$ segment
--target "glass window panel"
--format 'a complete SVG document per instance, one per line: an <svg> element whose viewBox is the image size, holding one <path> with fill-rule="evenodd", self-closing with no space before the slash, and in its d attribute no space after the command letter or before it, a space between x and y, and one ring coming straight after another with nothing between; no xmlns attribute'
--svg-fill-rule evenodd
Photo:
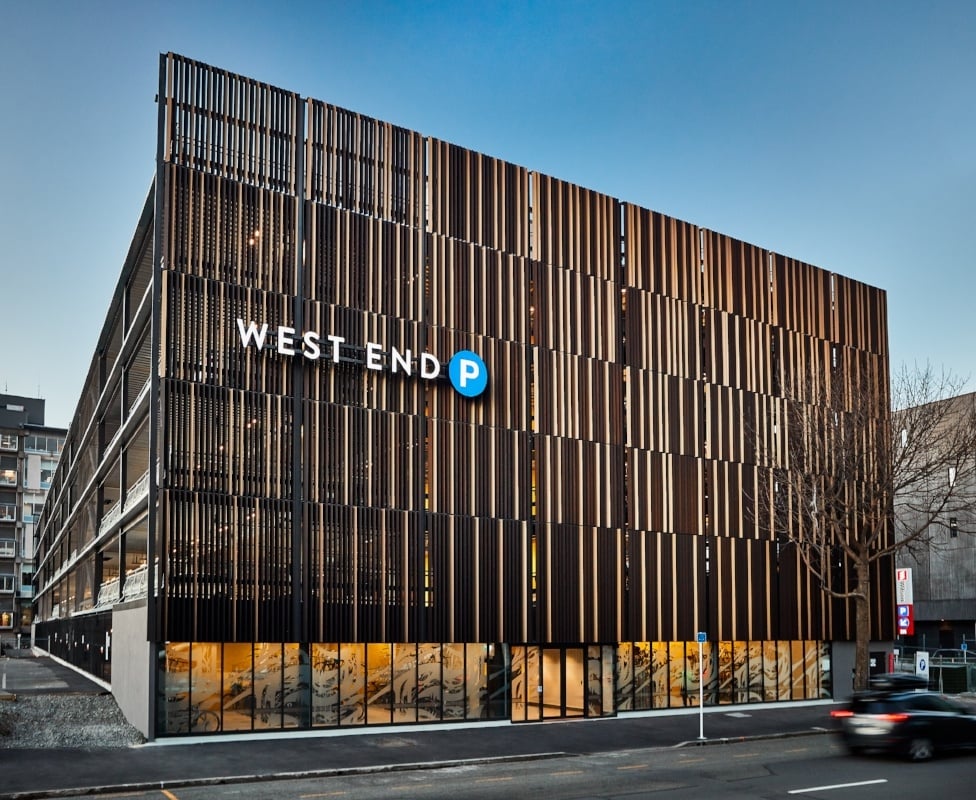
<svg viewBox="0 0 976 800"><path fill-rule="evenodd" d="M361 725L366 723L366 650L364 644L341 644L340 649L341 662L339 695L340 701L340 725Z"/></svg>
<svg viewBox="0 0 976 800"><path fill-rule="evenodd" d="M586 663L585 652L583 648L566 648L563 652L563 660L562 699L555 704L555 713L569 716L580 716L585 714L586 690ZM553 708L547 699L547 711L551 712ZM547 685L546 691L550 690Z"/></svg>
<svg viewBox="0 0 976 800"><path fill-rule="evenodd" d="M747 702L763 702L764 696L763 641L748 641L747 646L748 672L748 687Z"/></svg>
<svg viewBox="0 0 976 800"><path fill-rule="evenodd" d="M465 714L467 719L485 719L488 715L488 685L487 681L488 667L487 645L475 643L465 645L465 678L462 686L456 687L449 681L445 670L444 690L445 694L445 712L447 704L446 700L448 692L463 691L466 701L466 709Z"/></svg>
<svg viewBox="0 0 976 800"><path fill-rule="evenodd" d="M819 646L820 695L824 697L833 697L832 682L832 664L830 647L827 642L821 642Z"/></svg>
<svg viewBox="0 0 976 800"><path fill-rule="evenodd" d="M613 704L614 696L614 684L613 669L615 657L615 647L611 645L604 645L602 648L602 665L603 687L602 699L603 703L603 716L612 716L615 712L615 708Z"/></svg>
<svg viewBox="0 0 976 800"><path fill-rule="evenodd" d="M777 649L775 641L764 641L762 655L763 685L763 696L765 701L772 702L778 699L778 682Z"/></svg>
<svg viewBox="0 0 976 800"><path fill-rule="evenodd" d="M396 644L393 648L393 669L392 688L393 722L417 722L418 685L417 681L418 667L418 646L414 644Z"/></svg>
<svg viewBox="0 0 976 800"><path fill-rule="evenodd" d="M223 730L250 730L253 724L255 704L252 675L252 647L250 643L226 643L224 647L223 704Z"/></svg>
<svg viewBox="0 0 976 800"><path fill-rule="evenodd" d="M542 652L542 675L541 682L542 692L537 694L541 701L543 715L547 717L554 717L562 715L562 664L561 651L556 648L544 648Z"/></svg>
<svg viewBox="0 0 976 800"><path fill-rule="evenodd" d="M190 723L191 731L195 733L202 732L214 732L220 729L221 695L222 677L221 646L217 643L195 643L191 644Z"/></svg>
<svg viewBox="0 0 976 800"><path fill-rule="evenodd" d="M598 646L591 646L587 648L586 673L587 688L586 697L586 715L594 717L602 716L603 706L602 655L602 648Z"/></svg>
<svg viewBox="0 0 976 800"><path fill-rule="evenodd" d="M804 649L805 695L805 699L816 699L820 697L819 648L818 642L812 641L805 641L803 644Z"/></svg>
<svg viewBox="0 0 976 800"><path fill-rule="evenodd" d="M733 702L738 704L749 702L750 683L749 660L749 643L742 641L737 641L732 644L731 666Z"/></svg>
<svg viewBox="0 0 976 800"><path fill-rule="evenodd" d="M423 643L418 646L417 667L417 716L422 721L435 721L441 719L443 698L442 673L442 650L441 645L434 643Z"/></svg>
<svg viewBox="0 0 976 800"><path fill-rule="evenodd" d="M668 706L669 696L669 672L668 645L664 642L654 642L651 647L652 667L653 708L663 708Z"/></svg>
<svg viewBox="0 0 976 800"><path fill-rule="evenodd" d="M300 727L304 728L309 726L310 679L309 659L304 648L294 643L284 644L283 694L282 698L283 716L283 725L287 728Z"/></svg>
<svg viewBox="0 0 976 800"><path fill-rule="evenodd" d="M278 643L256 643L254 647L254 693L256 701L256 717L254 723L255 729L273 729L282 727L283 691L282 645Z"/></svg>
<svg viewBox="0 0 976 800"><path fill-rule="evenodd" d="M718 650L714 642L709 641L699 645L702 661L702 679L704 683L704 704L709 705L717 704L718 680Z"/></svg>
<svg viewBox="0 0 976 800"><path fill-rule="evenodd" d="M166 644L161 658L159 684L160 688L158 722L159 732L165 734L187 734L190 729L189 717L190 699L189 691L190 683L190 644L185 642L171 642Z"/></svg>
<svg viewBox="0 0 976 800"><path fill-rule="evenodd" d="M777 700L787 700L791 699L792 682L791 679L791 650L789 641L781 641L777 643L777 667L779 688Z"/></svg>
<svg viewBox="0 0 976 800"><path fill-rule="evenodd" d="M669 682L669 705L674 706L688 705L687 694L685 687L685 675L686 671L684 642L668 642Z"/></svg>
<svg viewBox="0 0 976 800"><path fill-rule="evenodd" d="M803 641L791 641L790 646L791 670L791 697L795 700L805 699L806 695L804 681L805 677L804 658L805 650Z"/></svg>
<svg viewBox="0 0 976 800"><path fill-rule="evenodd" d="M633 698L633 709L638 710L644 710L652 708L652 680L651 647L650 642L636 642L633 648L633 683L634 687Z"/></svg>
<svg viewBox="0 0 976 800"><path fill-rule="evenodd" d="M431 703L431 712L437 714L433 703L439 696L441 712L444 719L464 719L467 700L465 692L465 648L463 644L443 644L442 655L443 664L431 665L423 669L425 675L423 679L425 699ZM426 687L431 686L429 693Z"/></svg>
<svg viewBox="0 0 976 800"><path fill-rule="evenodd" d="M392 720L392 645L385 643L367 645L366 655L367 661L366 690L366 712L367 723L376 724L390 724Z"/></svg>
<svg viewBox="0 0 976 800"><path fill-rule="evenodd" d="M737 701L735 688L736 686L733 657L734 643L727 641L721 641L718 647L718 676L717 699L720 704L729 704Z"/></svg>
<svg viewBox="0 0 976 800"><path fill-rule="evenodd" d="M339 724L339 690L341 662L338 643L313 644L311 651L312 717L312 726L334 726Z"/></svg>
<svg viewBox="0 0 976 800"><path fill-rule="evenodd" d="M699 673L700 645L696 642L686 642L685 647L685 655L682 688L685 692L685 705L694 706L699 705L700 695L699 690L700 682Z"/></svg>
<svg viewBox="0 0 976 800"><path fill-rule="evenodd" d="M633 645L628 642L620 642L616 649L616 708L621 711L628 711L633 709L634 675L633 670Z"/></svg>
<svg viewBox="0 0 976 800"><path fill-rule="evenodd" d="M488 718L495 719L503 719L509 712L508 700L511 688L509 681L510 652L508 644L496 643L488 644L488 656L486 684L488 693Z"/></svg>
<svg viewBox="0 0 976 800"><path fill-rule="evenodd" d="M516 646L511 648L511 681L512 703L512 721L524 721L527 717L527 700L526 693L527 689L526 670L526 648Z"/></svg>

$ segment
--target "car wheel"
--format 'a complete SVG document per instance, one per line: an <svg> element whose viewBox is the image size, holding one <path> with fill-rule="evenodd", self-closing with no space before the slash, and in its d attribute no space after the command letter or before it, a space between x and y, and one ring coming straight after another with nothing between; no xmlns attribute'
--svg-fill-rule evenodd
<svg viewBox="0 0 976 800"><path fill-rule="evenodd" d="M925 761L931 759L934 753L934 746L930 739L923 737L918 737L910 740L907 750L907 754L910 760L915 761Z"/></svg>

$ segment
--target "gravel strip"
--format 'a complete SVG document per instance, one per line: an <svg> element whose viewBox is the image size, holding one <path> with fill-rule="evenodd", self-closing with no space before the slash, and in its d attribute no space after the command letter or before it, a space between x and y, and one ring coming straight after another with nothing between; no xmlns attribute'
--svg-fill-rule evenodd
<svg viewBox="0 0 976 800"><path fill-rule="evenodd" d="M0 700L0 748L80 748L84 749L121 748L143 743L145 739L142 734L126 721L112 696L107 693L98 695L86 694L70 694L22 695L10 700Z"/></svg>

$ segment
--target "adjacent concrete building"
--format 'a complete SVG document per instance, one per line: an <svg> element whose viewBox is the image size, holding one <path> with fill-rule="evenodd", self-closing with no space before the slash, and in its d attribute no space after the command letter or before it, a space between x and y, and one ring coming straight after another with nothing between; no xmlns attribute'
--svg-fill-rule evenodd
<svg viewBox="0 0 976 800"><path fill-rule="evenodd" d="M933 653L940 649L959 650L964 641L971 652L976 650L976 514L972 509L976 496L976 482L970 467L957 470L958 478L972 484L958 487L950 508L931 525L920 542L900 553L897 559L898 567L912 569L914 635L902 637L900 644L909 648L918 648ZM947 425L955 418L961 424L969 424L976 398L976 392L941 401L950 407Z"/></svg>
<svg viewBox="0 0 976 800"><path fill-rule="evenodd" d="M35 525L41 514L61 452L67 430L45 425L45 403L43 399L0 394L0 641L7 645L17 644L20 639L29 640L33 621Z"/></svg>

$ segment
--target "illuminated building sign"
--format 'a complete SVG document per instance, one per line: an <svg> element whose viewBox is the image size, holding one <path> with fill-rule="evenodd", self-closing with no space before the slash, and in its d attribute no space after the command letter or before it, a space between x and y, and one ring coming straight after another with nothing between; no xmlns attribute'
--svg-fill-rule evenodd
<svg viewBox="0 0 976 800"><path fill-rule="evenodd" d="M340 360L340 346L347 342L344 337L331 334L324 336L315 331L298 332L294 327L276 326L274 344L268 343L269 324L258 325L253 321L246 323L238 317L237 325L243 347L256 347L259 351L272 346L280 355L293 356L299 355L313 362L323 358L338 364ZM379 343L365 342L363 364L367 369L381 371L386 369L392 373L413 376L416 371L421 379L432 380L441 376L442 364L434 355L422 351L415 359L412 350L390 347L388 354ZM471 350L462 350L455 354L447 364L449 381L462 396L476 398L486 390L488 382L488 372L483 360Z"/></svg>

